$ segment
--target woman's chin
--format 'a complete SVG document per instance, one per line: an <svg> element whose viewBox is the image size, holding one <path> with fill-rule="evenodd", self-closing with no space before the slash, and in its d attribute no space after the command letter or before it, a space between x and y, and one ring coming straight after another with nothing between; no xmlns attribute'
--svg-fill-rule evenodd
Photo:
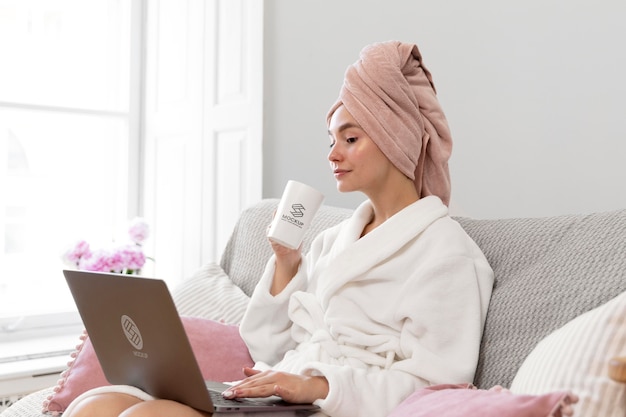
<svg viewBox="0 0 626 417"><path fill-rule="evenodd" d="M344 184L338 183L337 184L337 190L342 193L347 193L351 192L358 191L352 187L349 187Z"/></svg>

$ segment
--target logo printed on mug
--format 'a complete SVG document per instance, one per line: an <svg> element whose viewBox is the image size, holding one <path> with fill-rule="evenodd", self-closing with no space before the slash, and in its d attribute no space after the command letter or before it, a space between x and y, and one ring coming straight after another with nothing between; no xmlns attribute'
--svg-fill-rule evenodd
<svg viewBox="0 0 626 417"><path fill-rule="evenodd" d="M291 206L292 210L290 213L295 217L303 217L304 215L304 211L307 209L300 203L296 203Z"/></svg>

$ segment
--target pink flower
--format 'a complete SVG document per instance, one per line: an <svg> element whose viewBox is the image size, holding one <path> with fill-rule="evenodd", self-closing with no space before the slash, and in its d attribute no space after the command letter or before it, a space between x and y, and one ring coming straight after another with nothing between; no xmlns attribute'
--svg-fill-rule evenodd
<svg viewBox="0 0 626 417"><path fill-rule="evenodd" d="M130 245L119 248L117 254L122 259L122 263L125 270L122 272L129 273L133 273L134 271L138 271L145 265L146 258L140 246L135 246Z"/></svg>
<svg viewBox="0 0 626 417"><path fill-rule="evenodd" d="M107 260L110 273L111 272L120 273L124 272L126 260L122 252L118 249L113 249L107 253Z"/></svg>
<svg viewBox="0 0 626 417"><path fill-rule="evenodd" d="M149 234L149 227L147 222L143 218L137 217L131 221L130 226L128 231L131 241L139 245L143 243L147 238Z"/></svg>
<svg viewBox="0 0 626 417"><path fill-rule="evenodd" d="M80 240L70 249L63 255L63 260L67 263L78 266L82 259L87 259L92 255L89 244L85 240Z"/></svg>
<svg viewBox="0 0 626 417"><path fill-rule="evenodd" d="M79 265L79 269L83 270L101 272L109 272L114 271L112 268L112 264L109 252L104 250L98 250L92 254L92 256L88 258L82 259Z"/></svg>

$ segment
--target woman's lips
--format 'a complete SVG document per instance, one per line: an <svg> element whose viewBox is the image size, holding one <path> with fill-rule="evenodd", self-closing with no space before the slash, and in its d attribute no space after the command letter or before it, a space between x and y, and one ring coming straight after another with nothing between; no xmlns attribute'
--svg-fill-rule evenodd
<svg viewBox="0 0 626 417"><path fill-rule="evenodd" d="M349 172L351 172L348 170L340 169L336 169L333 171L335 178L339 178L343 176Z"/></svg>

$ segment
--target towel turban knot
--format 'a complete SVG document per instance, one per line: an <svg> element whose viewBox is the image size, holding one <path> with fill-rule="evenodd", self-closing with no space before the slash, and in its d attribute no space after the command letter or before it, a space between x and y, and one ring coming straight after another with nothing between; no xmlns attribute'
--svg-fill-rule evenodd
<svg viewBox="0 0 626 417"><path fill-rule="evenodd" d="M448 206L450 198L450 177L448 163L452 148L452 141L448 123L438 100L430 72L423 65L421 55L416 45L393 41L371 44L361 51L359 60L347 68L338 101L332 106L327 116L327 124L338 107L343 105L375 143L383 153L400 171L413 180L419 196L436 195Z"/></svg>

